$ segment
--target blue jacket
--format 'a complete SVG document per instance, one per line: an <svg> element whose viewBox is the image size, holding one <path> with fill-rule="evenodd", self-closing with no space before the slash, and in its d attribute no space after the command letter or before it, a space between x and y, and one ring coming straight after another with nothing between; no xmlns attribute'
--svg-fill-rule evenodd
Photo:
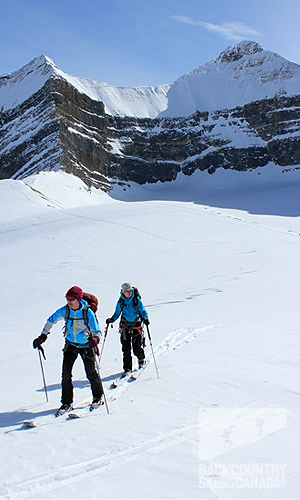
<svg viewBox="0 0 300 500"><path fill-rule="evenodd" d="M135 306L133 302L134 298L134 292L130 298L126 298L122 293L116 305L115 311L112 317L113 322L117 320L122 312L122 316L128 323L132 323L139 319L139 312L142 318L148 318L148 314L140 298L137 296L137 306ZM124 302L123 311L121 306L122 302Z"/></svg>
<svg viewBox="0 0 300 500"><path fill-rule="evenodd" d="M87 301L82 300L80 309L76 311L70 309L70 313L66 328L65 337L72 344L78 346L84 346L88 345L90 333L94 336L96 335L100 337L101 333L99 326L94 313L89 307L87 310L87 315L89 327L85 324L82 310L88 305ZM55 311L47 320L42 332L48 335L53 325L57 323L61 319L65 319L67 306L66 305Z"/></svg>

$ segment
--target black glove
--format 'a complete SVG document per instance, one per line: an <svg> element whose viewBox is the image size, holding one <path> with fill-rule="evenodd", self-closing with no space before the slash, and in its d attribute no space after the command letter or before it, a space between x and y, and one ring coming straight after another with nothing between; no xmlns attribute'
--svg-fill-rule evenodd
<svg viewBox="0 0 300 500"><path fill-rule="evenodd" d="M143 321L145 325L149 325L150 323L149 319L147 318L143 318Z"/></svg>
<svg viewBox="0 0 300 500"><path fill-rule="evenodd" d="M33 342L33 349L40 348L41 344L45 342L47 339L47 334L43 333L39 336L40 337L35 338Z"/></svg>
<svg viewBox="0 0 300 500"><path fill-rule="evenodd" d="M93 349L95 353L99 356L100 355L98 346L99 340L100 342L100 337L96 335L89 339L88 346L92 349Z"/></svg>
<svg viewBox="0 0 300 500"><path fill-rule="evenodd" d="M109 325L109 324L114 322L112 318L107 318L106 320L106 324Z"/></svg>
<svg viewBox="0 0 300 500"><path fill-rule="evenodd" d="M94 336L90 339L88 343L89 347L93 347L92 348L96 347L99 342L100 339L98 335L97 337L96 335Z"/></svg>

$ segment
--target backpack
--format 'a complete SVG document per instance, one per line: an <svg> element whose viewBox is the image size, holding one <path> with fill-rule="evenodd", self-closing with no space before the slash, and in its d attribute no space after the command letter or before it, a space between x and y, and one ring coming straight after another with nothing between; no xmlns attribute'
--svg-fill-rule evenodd
<svg viewBox="0 0 300 500"><path fill-rule="evenodd" d="M133 304L136 309L138 316L141 317L140 313L138 309L138 298L141 299L141 295L137 287L133 287ZM125 301L123 297L121 295L120 300L121 312L123 312L124 304L125 306Z"/></svg>
<svg viewBox="0 0 300 500"><path fill-rule="evenodd" d="M88 304L82 311L83 318L86 325L89 329L88 317L88 313L87 312L90 307L94 313L97 321L99 324L98 320L96 312L97 312L99 303L98 298L94 295L90 293L84 292L83 293L83 300L87 301L89 303ZM68 304L66 305L65 324L65 329L70 316L70 308Z"/></svg>
<svg viewBox="0 0 300 500"><path fill-rule="evenodd" d="M90 293L84 292L83 293L83 300L86 300L88 303L88 307L90 307L95 314L95 316L98 308L99 302L96 296Z"/></svg>

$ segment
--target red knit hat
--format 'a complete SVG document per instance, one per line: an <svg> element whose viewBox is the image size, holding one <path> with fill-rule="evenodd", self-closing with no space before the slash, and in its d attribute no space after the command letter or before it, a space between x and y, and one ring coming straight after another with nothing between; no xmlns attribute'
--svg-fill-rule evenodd
<svg viewBox="0 0 300 500"><path fill-rule="evenodd" d="M66 298L75 299L76 299L80 302L82 301L83 297L83 292L81 288L77 286L73 286L68 290L66 294Z"/></svg>

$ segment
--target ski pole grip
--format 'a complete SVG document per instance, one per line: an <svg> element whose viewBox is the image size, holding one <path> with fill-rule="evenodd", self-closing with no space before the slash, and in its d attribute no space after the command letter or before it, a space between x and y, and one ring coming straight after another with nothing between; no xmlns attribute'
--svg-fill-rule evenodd
<svg viewBox="0 0 300 500"><path fill-rule="evenodd" d="M38 348L41 353L42 353L44 360L46 360L45 351L44 353L44 348L40 345Z"/></svg>

